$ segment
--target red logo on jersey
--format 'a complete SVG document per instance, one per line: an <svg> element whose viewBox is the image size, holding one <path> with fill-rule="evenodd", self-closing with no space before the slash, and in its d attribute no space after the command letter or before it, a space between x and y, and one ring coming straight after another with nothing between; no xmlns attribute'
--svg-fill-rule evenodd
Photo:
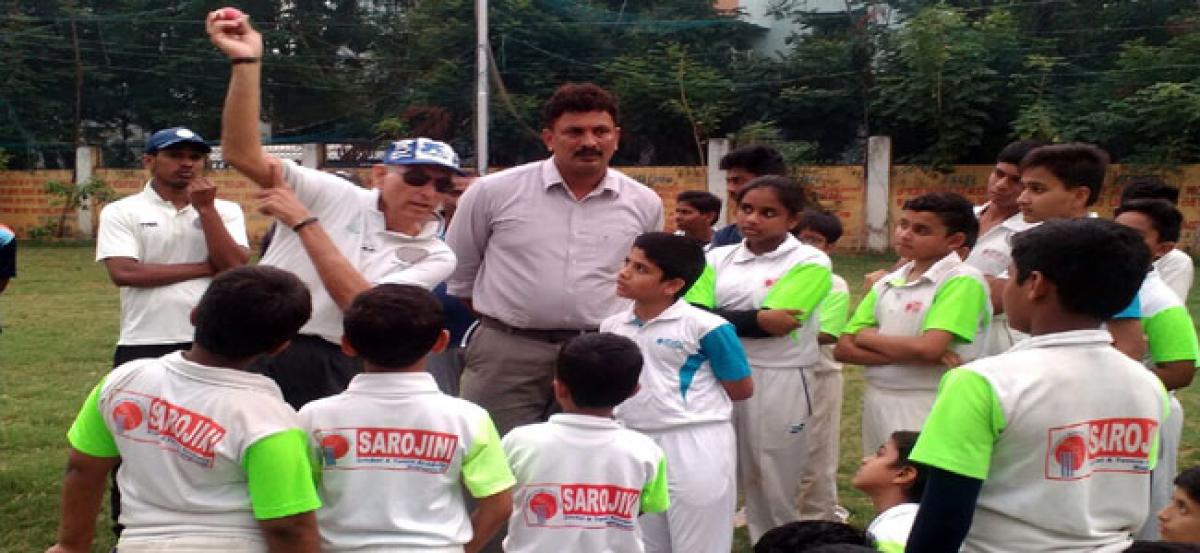
<svg viewBox="0 0 1200 553"><path fill-rule="evenodd" d="M113 408L112 413L113 419L116 425L118 433L122 434L138 427L143 422L144 416L141 405L133 401L126 400L119 403Z"/></svg>
<svg viewBox="0 0 1200 553"><path fill-rule="evenodd" d="M764 281L764 286L768 288L769 288L774 285L777 281L777 279L768 279Z"/></svg>
<svg viewBox="0 0 1200 553"><path fill-rule="evenodd" d="M527 496L525 522L531 526L568 527L590 529L614 528L632 530L639 510L641 494L639 490L610 485L575 484L535 484L527 487Z"/></svg>
<svg viewBox="0 0 1200 553"><path fill-rule="evenodd" d="M185 408L170 403L160 398L152 398L147 426L150 432L159 436L161 441L170 444L185 458L207 467L211 467L215 456L214 451L216 446L225 436L226 430L210 418Z"/></svg>
<svg viewBox="0 0 1200 553"><path fill-rule="evenodd" d="M319 439L321 458L324 465L332 465L336 464L337 460L346 456L350 449L350 444L348 439L344 436L340 434L329 434Z"/></svg>
<svg viewBox="0 0 1200 553"><path fill-rule="evenodd" d="M1151 419L1115 418L1111 419L1100 419L1048 430L1045 478L1055 480L1075 480L1089 477L1094 473L1104 472L1149 473L1150 469L1149 457L1159 423Z"/></svg>
<svg viewBox="0 0 1200 553"><path fill-rule="evenodd" d="M532 494L528 503L529 510L535 514L539 524L545 524L547 520L555 516L558 511L557 499L554 494L543 492Z"/></svg>
<svg viewBox="0 0 1200 553"><path fill-rule="evenodd" d="M923 307L923 302L919 301L911 301L906 304L904 308L906 313L919 313Z"/></svg>
<svg viewBox="0 0 1200 553"><path fill-rule="evenodd" d="M383 468L439 473L444 473L449 467L458 449L458 435L415 429L385 428L359 428L354 431L356 460L359 464L366 463L388 466Z"/></svg>

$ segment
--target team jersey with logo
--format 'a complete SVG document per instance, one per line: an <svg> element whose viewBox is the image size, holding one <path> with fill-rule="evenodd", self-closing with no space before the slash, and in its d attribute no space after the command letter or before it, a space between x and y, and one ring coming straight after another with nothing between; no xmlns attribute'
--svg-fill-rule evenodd
<svg viewBox="0 0 1200 553"><path fill-rule="evenodd" d="M830 259L822 252L789 236L775 250L761 255L753 254L744 243L714 248L706 254L708 264L703 274L684 297L690 302L709 308L736 310L781 309L799 310L800 327L785 337L742 338L748 361L755 368L794 368L812 365L819 359L817 336L820 317L814 315L832 287Z"/></svg>
<svg viewBox="0 0 1200 553"><path fill-rule="evenodd" d="M1025 222L1023 214L1019 212L981 234L963 262L978 269L983 275L992 277L1004 274L1007 270L1011 261L1011 237L1015 234L1033 227L1038 224ZM975 208L976 218L992 204L988 203Z"/></svg>
<svg viewBox="0 0 1200 553"><path fill-rule="evenodd" d="M378 189L363 189L339 177L283 160L284 177L299 199L312 214L320 219L320 223L343 256L371 284L397 283L418 285L431 290L450 275L455 266L455 255L437 235L438 223L432 216L417 235L413 236L387 230L383 212L379 210L380 193ZM312 317L301 330L302 334L317 335L335 344L339 343L342 335L342 313L324 286L297 233L283 225L277 225L268 250L261 263L292 271L309 286L313 304Z"/></svg>
<svg viewBox="0 0 1200 553"><path fill-rule="evenodd" d="M117 480L121 493L122 540L156 540L184 536L243 536L252 540L262 538L256 519L273 519L311 511L321 507L313 485L307 444L295 413L284 401L276 384L262 375L196 364L176 352L160 358L133 361L116 368L92 391L67 435L73 448L90 456L122 458Z"/></svg>
<svg viewBox="0 0 1200 553"><path fill-rule="evenodd" d="M951 253L927 269L922 276L910 282L908 276L913 267L913 261L879 280L862 300L843 333L853 335L866 328L875 327L884 335L917 337L929 330L943 330L954 335L953 349L965 362L974 359L983 353L991 317L991 305L986 281L978 270L963 263L955 253ZM879 388L903 390L937 390L939 380L946 370L942 365L893 364L865 366L864 376L869 384Z"/></svg>
<svg viewBox="0 0 1200 553"><path fill-rule="evenodd" d="M983 482L963 551L995 552L1104 549L1122 551L1147 515L1151 472L1157 458L1159 426L1169 409L1167 392L1152 373L1111 347L1111 335L1105 330L1080 330L1031 337L1001 355L977 360L947 373L910 459Z"/></svg>
<svg viewBox="0 0 1200 553"><path fill-rule="evenodd" d="M111 258L131 258L145 264L177 264L202 262L210 258L198 212L190 204L181 209L160 197L148 181L141 192L106 205L101 212L97 235L96 262ZM189 317L212 278L204 277L153 287L120 286L121 321L118 345L146 345L191 342L194 330ZM217 199L214 205L232 239L240 246L248 247L243 214L237 203Z"/></svg>
<svg viewBox="0 0 1200 553"><path fill-rule="evenodd" d="M1167 286L1171 288L1182 301L1186 302L1193 283L1194 273L1194 261L1187 253L1177 249L1173 249L1154 262L1154 266Z"/></svg>
<svg viewBox="0 0 1200 553"><path fill-rule="evenodd" d="M698 308L681 299L651 321L640 321L631 308L606 319L599 327L600 331L614 333L634 339L642 352L644 363L639 380L640 388L634 395L619 405L614 412L616 418L628 427L640 430L661 430L689 424L731 421L732 402L720 382L738 380L751 376L743 348L731 324L718 316Z"/></svg>
<svg viewBox="0 0 1200 553"><path fill-rule="evenodd" d="M919 503L903 503L894 506L881 513L871 522L866 531L877 550L883 553L904 553L910 532L917 513L919 509Z"/></svg>
<svg viewBox="0 0 1200 553"><path fill-rule="evenodd" d="M507 553L614 552L640 553L644 550L637 518L640 512L665 512L669 506L665 456L661 448L645 435L621 427L615 420L579 414L554 414L548 422L517 427L504 437L502 443L518 483L504 548Z"/></svg>
<svg viewBox="0 0 1200 553"><path fill-rule="evenodd" d="M318 489L326 506L317 512L324 551L398 550L417 547L422 551L457 551L472 538L470 519L459 487L462 483L474 498L489 497L515 485L492 420L485 410L467 401L442 394L430 373L365 373L355 376L344 393L305 404L299 416L319 459L320 477Z"/></svg>
<svg viewBox="0 0 1200 553"><path fill-rule="evenodd" d="M1142 325L1147 341L1148 349L1144 364L1151 369L1159 363L1187 360L1199 360L1196 330L1190 314L1180 299L1162 279L1157 270L1151 270L1147 275L1138 293L1142 318Z"/></svg>
<svg viewBox="0 0 1200 553"><path fill-rule="evenodd" d="M850 291L848 285L844 279L838 275L832 274L832 287L829 293L818 308L819 324L819 334L827 334L836 338L840 337L849 319L850 303ZM814 367L814 372L822 373L842 370L843 365L832 356L836 343L820 345L820 357L818 362Z"/></svg>

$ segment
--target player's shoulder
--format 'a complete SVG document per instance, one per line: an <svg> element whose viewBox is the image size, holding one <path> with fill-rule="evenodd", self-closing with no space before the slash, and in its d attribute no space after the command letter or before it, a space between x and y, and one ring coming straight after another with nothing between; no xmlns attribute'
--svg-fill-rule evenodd
<svg viewBox="0 0 1200 553"><path fill-rule="evenodd" d="M618 444L619 448L624 454L641 461L656 463L664 456L664 451L655 441L646 435L634 430L622 427L618 431L618 436L614 443Z"/></svg>
<svg viewBox="0 0 1200 553"><path fill-rule="evenodd" d="M849 293L849 286L846 280L841 276L835 273L831 273L831 277L832 285L831 292Z"/></svg>

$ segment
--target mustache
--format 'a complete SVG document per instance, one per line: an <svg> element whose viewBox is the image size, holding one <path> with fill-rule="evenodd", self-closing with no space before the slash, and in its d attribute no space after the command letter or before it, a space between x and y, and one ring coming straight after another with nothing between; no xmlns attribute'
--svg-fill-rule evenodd
<svg viewBox="0 0 1200 553"><path fill-rule="evenodd" d="M601 150L597 148L587 147L583 147L578 150L574 153L574 157L581 157L586 155L601 156L602 154Z"/></svg>

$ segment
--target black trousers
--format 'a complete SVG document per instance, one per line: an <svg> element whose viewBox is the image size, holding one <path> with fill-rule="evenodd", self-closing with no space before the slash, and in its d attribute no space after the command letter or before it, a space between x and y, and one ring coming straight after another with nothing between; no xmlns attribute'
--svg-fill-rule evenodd
<svg viewBox="0 0 1200 553"><path fill-rule="evenodd" d="M274 356L262 356L251 365L250 370L268 376L278 384L287 403L298 410L308 402L337 394L345 390L351 379L362 371L361 362L342 353L340 347L316 336L298 334L291 342L287 349Z"/></svg>

